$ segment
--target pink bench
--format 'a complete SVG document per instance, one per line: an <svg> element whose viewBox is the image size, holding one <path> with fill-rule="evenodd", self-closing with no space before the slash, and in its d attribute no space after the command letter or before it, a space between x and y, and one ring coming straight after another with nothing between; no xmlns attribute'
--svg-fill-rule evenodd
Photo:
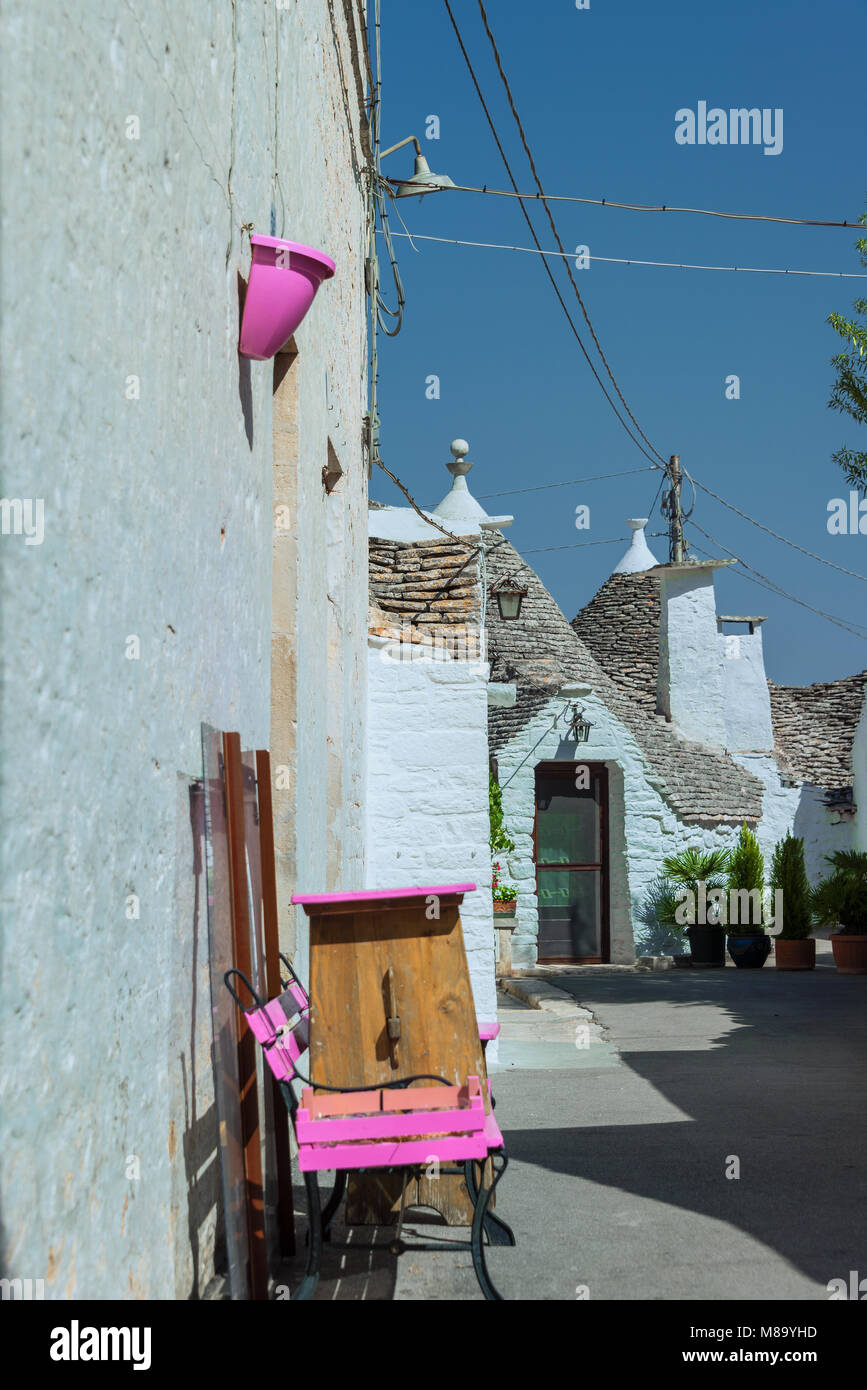
<svg viewBox="0 0 867 1390"><path fill-rule="evenodd" d="M409 1249L470 1251L480 1286L486 1299L499 1300L485 1262L485 1242L515 1245L510 1227L488 1210L490 1199L507 1166L503 1138L490 1105L486 1107L480 1078L469 1075L464 1085L411 1085L411 1080L351 1091L305 1085L299 1103L291 1084L294 1079L307 1080L297 1066L309 1045L309 997L285 957L280 956L290 975L280 996L266 1003L259 999L246 977L236 970L226 972L225 982L245 1015L281 1090L297 1138L299 1167L307 1189L310 1226L307 1269L294 1299L310 1299L318 1282L323 1244L329 1237L329 1227L344 1195L347 1172L381 1168L420 1169L432 1163L460 1164L474 1208L470 1240L429 1245L413 1244ZM325 1208L320 1208L317 1173L335 1171L335 1187ZM230 982L233 974L243 981L255 1004L245 1007ZM488 1022L478 1027L483 1043L497 1036L500 1025ZM476 1167L491 1159L491 1183L478 1180ZM403 1210L394 1249L404 1248L400 1240Z"/></svg>

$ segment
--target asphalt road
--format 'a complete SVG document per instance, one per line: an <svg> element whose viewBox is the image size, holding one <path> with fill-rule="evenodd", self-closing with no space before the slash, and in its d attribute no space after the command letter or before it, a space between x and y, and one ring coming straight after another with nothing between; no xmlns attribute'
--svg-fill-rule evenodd
<svg viewBox="0 0 867 1390"><path fill-rule="evenodd" d="M517 1249L490 1249L489 1266L504 1298L537 1300L734 1299L827 1300L829 1279L867 1276L867 1065L867 977L841 976L827 963L811 974L726 970L556 977L556 982L596 1015L603 1034L571 1069L555 1027L557 1065L533 1070L513 1064L494 1075L497 1114L511 1158L496 1209L515 1229ZM319 1297L413 1300L480 1299L468 1255L361 1253L330 1251ZM337 1229L337 1241L384 1240L387 1234ZM512 1002L504 1012L504 1034L515 1035L510 1020L520 1023ZM426 1237L460 1234L421 1224Z"/></svg>

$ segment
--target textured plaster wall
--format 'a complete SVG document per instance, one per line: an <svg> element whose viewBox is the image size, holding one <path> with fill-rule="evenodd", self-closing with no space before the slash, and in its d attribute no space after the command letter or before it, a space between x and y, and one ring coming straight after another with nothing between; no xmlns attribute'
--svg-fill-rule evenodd
<svg viewBox="0 0 867 1390"><path fill-rule="evenodd" d="M751 634L746 630L731 635L719 633L718 641L722 657L722 673L726 728L725 745L730 751L739 750L749 751L772 750L774 743L769 692L764 667L761 626Z"/></svg>
<svg viewBox="0 0 867 1390"><path fill-rule="evenodd" d="M388 654L399 649L372 637L369 660L367 813L368 817L367 886L373 888L475 882L478 890L465 896L461 916L477 1015L480 1020L497 1019L494 973L494 942L489 831L487 712L487 664L414 657L398 661ZM401 656L412 655L408 644L402 644Z"/></svg>
<svg viewBox="0 0 867 1390"><path fill-rule="evenodd" d="M2 651L3 976L2 1209L5 1273L45 1280L46 1297L187 1297L201 1291L211 1274L218 1178L210 1059L205 904L194 780L201 775L200 721L240 730L245 746L268 746L272 556L272 366L238 362L238 279L250 265L242 222L325 247L339 264L298 335L302 534L298 553L298 717L306 722L296 777L298 884L323 888L337 796L346 796L345 884L362 883L361 734L366 587L365 486L358 451L364 368L359 194L339 75L349 47L334 48L329 3L208 5L177 0L169 8L92 1L72 11L6 0L2 81L4 497L44 498L45 538L39 547L12 535L0 539L5 636ZM327 804L326 502L320 482L330 436L346 470L344 608L334 640L343 646L343 779Z"/></svg>
<svg viewBox="0 0 867 1390"><path fill-rule="evenodd" d="M713 573L709 570L700 570L694 574L661 577L660 655L658 693L658 706L686 737L709 745L726 746L726 713L723 689L722 655L718 643Z"/></svg>
<svg viewBox="0 0 867 1390"><path fill-rule="evenodd" d="M852 757L854 774L853 785L853 795L855 803L860 809L853 829L853 847L867 852L867 699L865 701L853 743Z"/></svg>
<svg viewBox="0 0 867 1390"><path fill-rule="evenodd" d="M840 812L824 805L822 789L808 785L784 786L777 765L771 756L734 754L735 759L764 783L763 814L755 832L765 859L766 879L770 872L771 858L775 844L789 832L804 839L805 866L809 877L813 881L831 872L826 857L836 850L854 847L854 823L840 818Z"/></svg>
<svg viewBox="0 0 867 1390"><path fill-rule="evenodd" d="M609 772L610 959L615 963L631 963L636 954L671 949L672 941L659 939L638 918L649 885L661 870L662 858L691 844L706 849L730 846L736 837L736 827L683 826L647 777L645 761L631 734L594 695L581 698L592 727L589 741L576 757L576 745L565 738L566 720L560 716L558 727L552 727L568 702L555 697L497 756L506 824L517 849L508 856L509 878L518 886L517 925L512 942L513 965L526 968L536 963L538 947L538 919L533 841L536 765L545 761L604 762Z"/></svg>

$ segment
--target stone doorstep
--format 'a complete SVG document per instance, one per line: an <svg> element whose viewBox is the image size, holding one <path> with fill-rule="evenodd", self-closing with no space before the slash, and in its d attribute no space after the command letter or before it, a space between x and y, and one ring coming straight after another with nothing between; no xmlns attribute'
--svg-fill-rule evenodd
<svg viewBox="0 0 867 1390"><path fill-rule="evenodd" d="M546 981L507 976L498 981L499 988L534 1009L576 1022L585 1021L591 1024L595 1022L594 1016L591 1011L579 1005L571 994Z"/></svg>

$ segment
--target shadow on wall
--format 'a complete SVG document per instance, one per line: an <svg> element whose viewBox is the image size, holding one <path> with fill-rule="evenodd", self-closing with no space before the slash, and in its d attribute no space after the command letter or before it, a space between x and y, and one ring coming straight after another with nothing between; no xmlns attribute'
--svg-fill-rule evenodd
<svg viewBox="0 0 867 1390"><path fill-rule="evenodd" d="M239 381L238 386L246 436L249 448L252 452L254 439L254 422L251 377L251 360L242 356L239 350L238 355ZM244 302L247 290L247 283L238 271L237 279L238 289L238 324L240 325L243 314Z"/></svg>
<svg viewBox="0 0 867 1390"><path fill-rule="evenodd" d="M805 784L801 789L792 834L804 839L805 857L807 872L812 883L831 872L825 857L839 849L851 848L853 842L853 823L846 821L836 823L831 820L829 809L823 802L824 793L821 788Z"/></svg>
<svg viewBox="0 0 867 1390"><path fill-rule="evenodd" d="M656 1002L673 1009L713 1007L724 1011L726 1032L707 1043L699 1027L683 1033L683 1041L701 1036L701 1043L673 1051L621 1050L622 1062L648 1085L645 1112L651 1114L659 1097L676 1107L684 1119L633 1124L634 1112L624 1112L622 1124L503 1130L511 1158L718 1220L747 1233L823 1285L862 1263L867 1233L867 1173L863 1160L867 1129L867 1075L862 1062L867 1043L867 977L838 976L831 968L801 975L731 970L572 980L564 976L557 981L585 1006L628 1005L644 1009ZM740 1179L726 1179L726 1165L732 1154L740 1160ZM562 1072L564 1084L574 1088L574 1074Z"/></svg>
<svg viewBox="0 0 867 1390"><path fill-rule="evenodd" d="M221 1247L222 1209L220 1161L210 1042L211 1018L208 966L207 878L204 858L205 816L203 784L179 773L179 793L186 802L186 825L179 827L178 843L177 926L172 973L178 989L171 1013L178 1025L176 1035L170 1038L173 1114L178 1114L182 1095L183 1131L180 1155L174 1140L174 1124L170 1123L169 1146L174 1210L180 1212L186 1203L186 1249L175 1249L176 1298L200 1299L212 1277ZM184 1027L187 1046L177 1049Z"/></svg>

